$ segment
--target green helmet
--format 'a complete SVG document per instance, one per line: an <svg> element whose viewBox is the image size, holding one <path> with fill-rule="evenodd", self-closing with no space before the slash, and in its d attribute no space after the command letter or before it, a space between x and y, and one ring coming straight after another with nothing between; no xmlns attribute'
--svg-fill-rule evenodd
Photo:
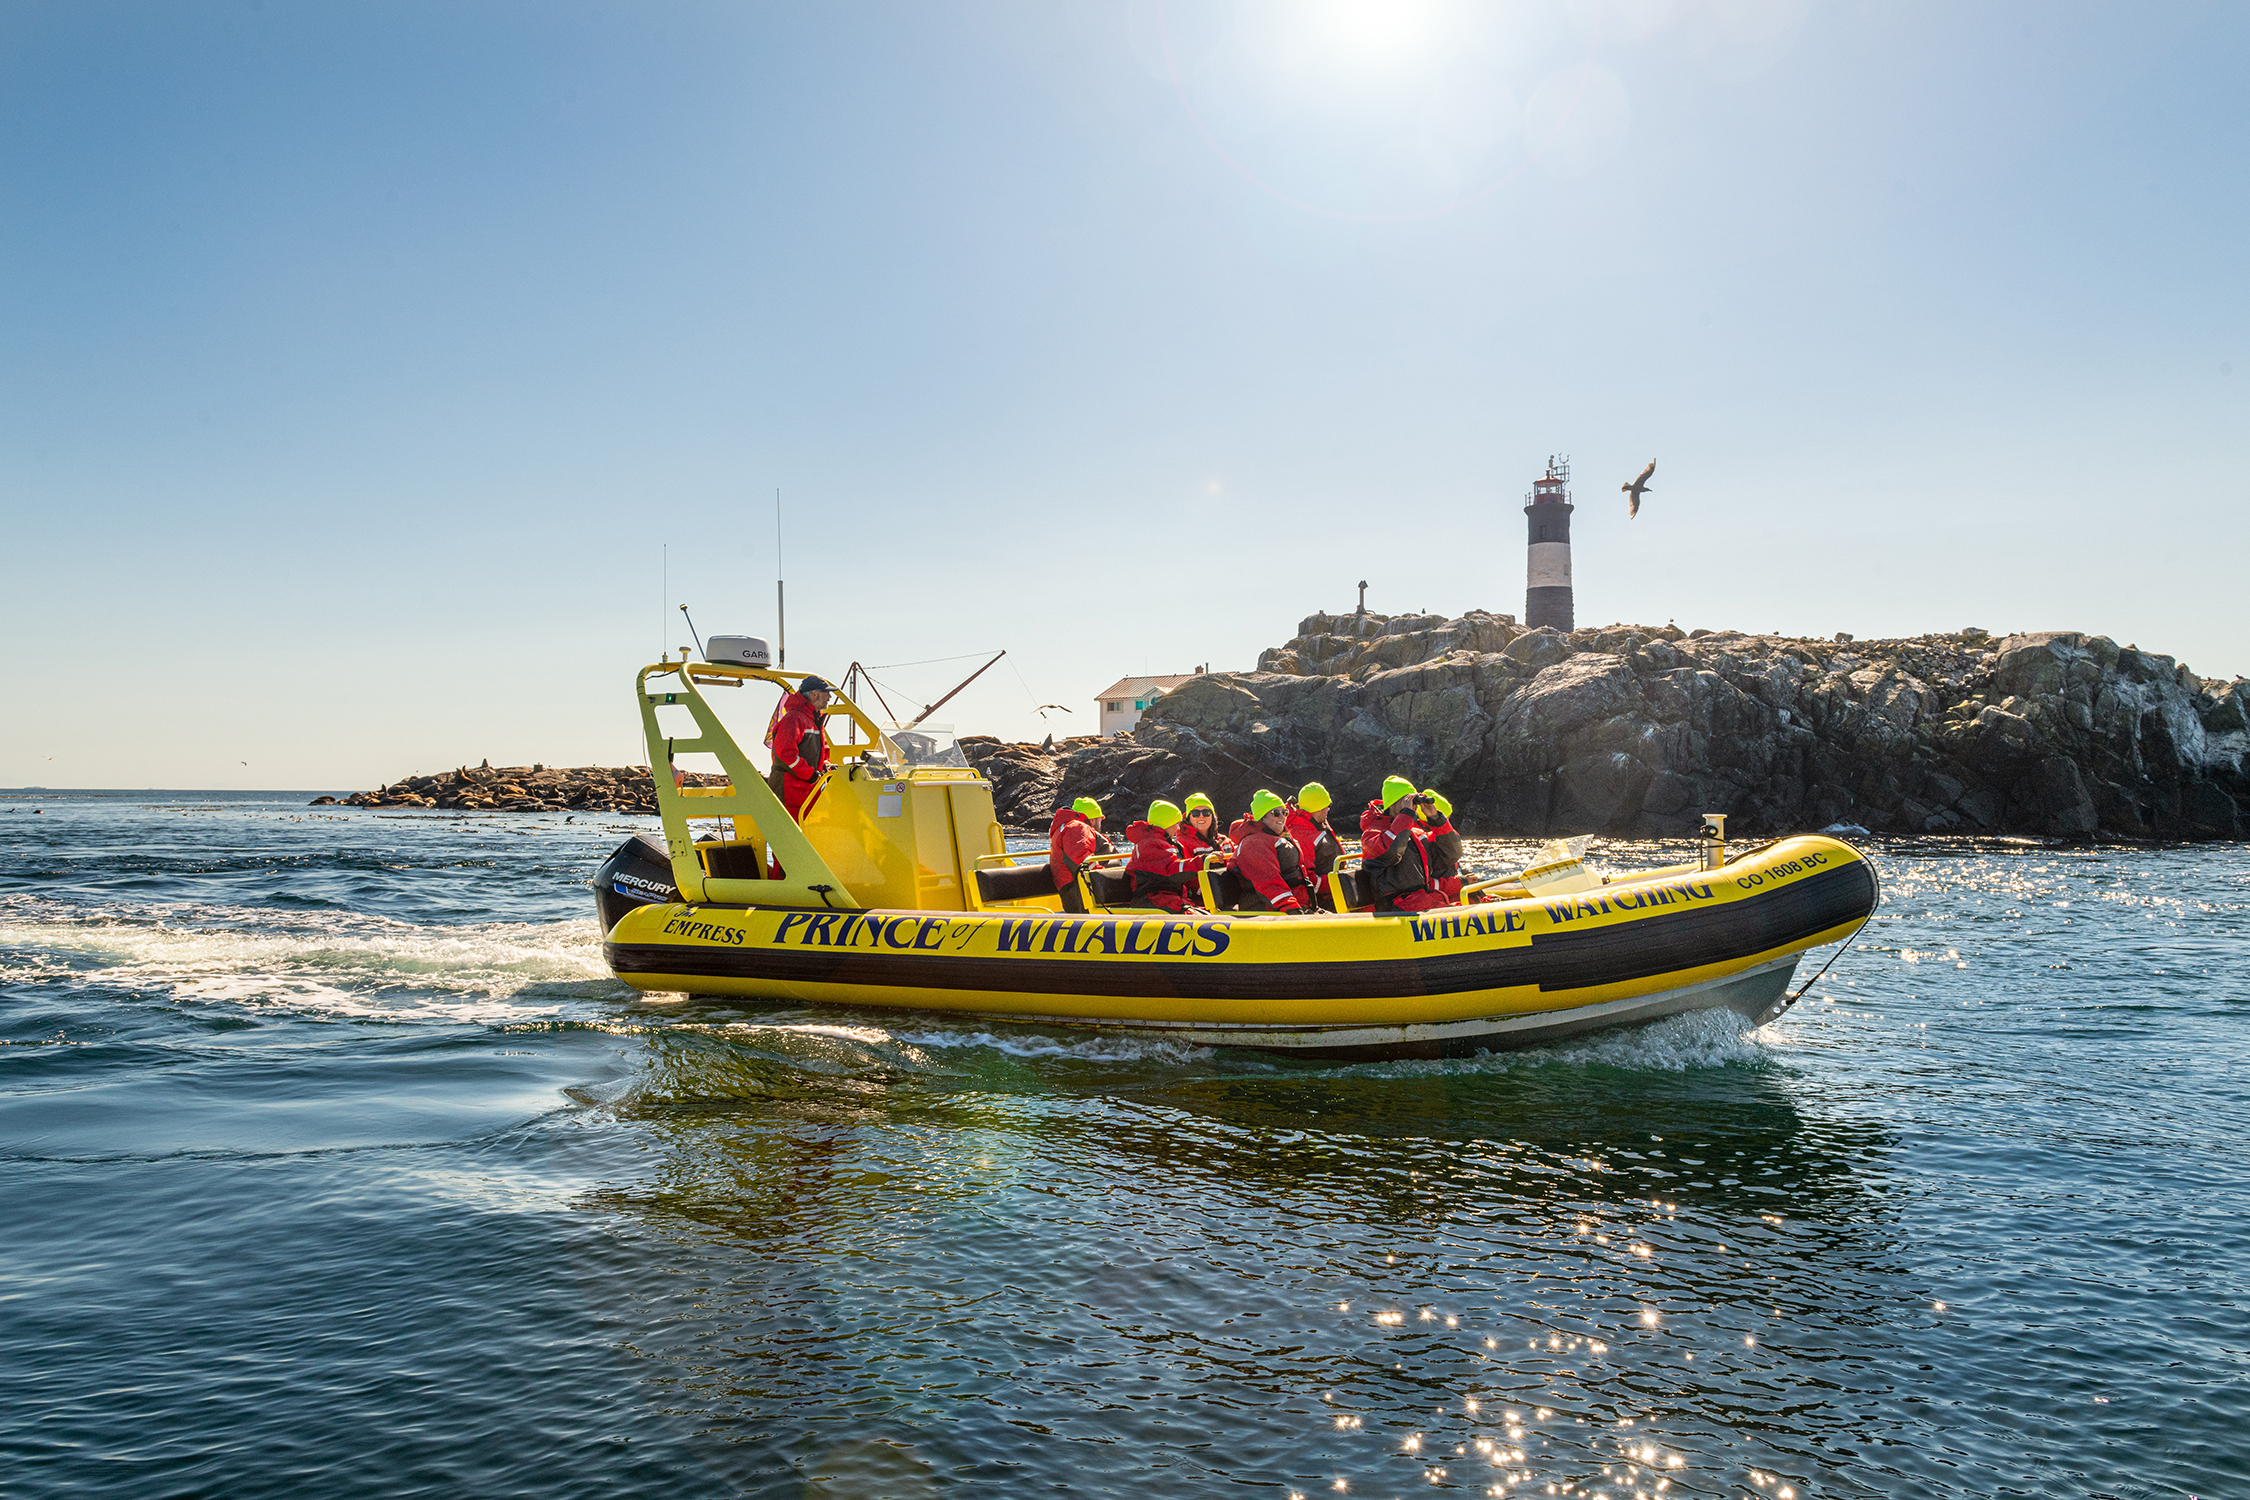
<svg viewBox="0 0 2250 1500"><path fill-rule="evenodd" d="M1159 799L1150 803L1145 820L1159 829L1168 829L1182 822L1183 814L1178 806L1166 800Z"/></svg>
<svg viewBox="0 0 2250 1500"><path fill-rule="evenodd" d="M1440 816L1450 819L1452 807L1449 801L1433 789L1424 788L1421 795L1429 798Z"/></svg>
<svg viewBox="0 0 2250 1500"><path fill-rule="evenodd" d="M1261 788L1254 794L1250 804L1250 816L1254 821L1261 820L1271 811L1286 807L1286 802L1277 794L1269 790Z"/></svg>
<svg viewBox="0 0 2250 1500"><path fill-rule="evenodd" d="M1073 801L1072 809L1096 823L1102 821L1103 813L1100 805L1094 798L1081 796Z"/></svg>
<svg viewBox="0 0 2250 1500"><path fill-rule="evenodd" d="M1401 799L1416 796L1416 789L1412 782L1401 776L1393 775L1384 780L1381 790L1381 803L1386 809L1395 806Z"/></svg>
<svg viewBox="0 0 2250 1500"><path fill-rule="evenodd" d="M1199 792L1185 797L1183 806L1186 814L1192 814L1198 810L1215 813L1215 809L1212 799L1205 794Z"/></svg>
<svg viewBox="0 0 2250 1500"><path fill-rule="evenodd" d="M1297 798L1298 807L1308 812L1316 811L1332 806L1333 797L1324 785L1316 781L1307 783L1300 788Z"/></svg>

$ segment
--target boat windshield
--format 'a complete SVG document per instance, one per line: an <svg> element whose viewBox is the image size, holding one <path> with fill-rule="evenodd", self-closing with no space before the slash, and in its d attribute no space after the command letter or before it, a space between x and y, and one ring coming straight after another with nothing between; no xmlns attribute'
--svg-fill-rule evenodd
<svg viewBox="0 0 2250 1500"><path fill-rule="evenodd" d="M890 736L899 747L907 767L968 768L968 762L958 743L953 725L921 723L911 729L893 730Z"/></svg>

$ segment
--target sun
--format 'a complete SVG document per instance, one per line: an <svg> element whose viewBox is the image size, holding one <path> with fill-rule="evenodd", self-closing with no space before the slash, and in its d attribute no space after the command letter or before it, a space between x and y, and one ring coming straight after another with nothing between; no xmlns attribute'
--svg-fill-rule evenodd
<svg viewBox="0 0 2250 1500"><path fill-rule="evenodd" d="M1329 88L1384 79L1404 81L1439 61L1452 33L1462 29L1461 0L1240 0L1234 14L1239 40L1262 67L1304 86Z"/></svg>
<svg viewBox="0 0 2250 1500"><path fill-rule="evenodd" d="M1428 53L1439 31L1439 6L1432 0L1325 0L1312 9L1311 21L1328 49L1353 65L1387 71L1418 62Z"/></svg>

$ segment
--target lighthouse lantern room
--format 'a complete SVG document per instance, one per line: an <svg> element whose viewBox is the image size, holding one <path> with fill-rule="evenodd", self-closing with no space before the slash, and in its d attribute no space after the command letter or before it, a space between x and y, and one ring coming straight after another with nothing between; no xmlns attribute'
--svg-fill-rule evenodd
<svg viewBox="0 0 2250 1500"><path fill-rule="evenodd" d="M1530 628L1550 627L1565 633L1575 629L1570 544L1570 518L1574 509L1569 496L1569 461L1567 456L1551 456L1545 473L1526 497L1525 511L1528 523L1528 553L1526 623Z"/></svg>

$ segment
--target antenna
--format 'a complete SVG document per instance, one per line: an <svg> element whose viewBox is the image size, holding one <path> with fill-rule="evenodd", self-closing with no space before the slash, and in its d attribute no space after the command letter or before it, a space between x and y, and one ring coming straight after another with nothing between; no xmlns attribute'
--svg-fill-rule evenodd
<svg viewBox="0 0 2250 1500"><path fill-rule="evenodd" d="M1003 649L991 659L978 668L951 690L931 704L926 706L918 716L901 729L911 729L918 725L969 685L1007 654Z"/></svg>
<svg viewBox="0 0 2250 1500"><path fill-rule="evenodd" d="M898 718L883 698L879 686L862 665L854 661L847 674L847 682L856 679L864 682L882 708L885 716L895 724ZM855 697L847 687L847 695Z"/></svg>
<svg viewBox="0 0 2250 1500"><path fill-rule="evenodd" d="M668 572L668 544L663 544L660 554L660 659L669 656L668 616L667 607L669 603Z"/></svg>
<svg viewBox="0 0 2250 1500"><path fill-rule="evenodd" d="M705 655L704 649L699 636L692 622L692 617L686 604L682 603L677 607L686 619L699 657Z"/></svg>
<svg viewBox="0 0 2250 1500"><path fill-rule="evenodd" d="M786 669L786 632L785 587L782 576L784 571L782 563L782 513L781 488L776 488L776 560L777 584L778 668Z"/></svg>

